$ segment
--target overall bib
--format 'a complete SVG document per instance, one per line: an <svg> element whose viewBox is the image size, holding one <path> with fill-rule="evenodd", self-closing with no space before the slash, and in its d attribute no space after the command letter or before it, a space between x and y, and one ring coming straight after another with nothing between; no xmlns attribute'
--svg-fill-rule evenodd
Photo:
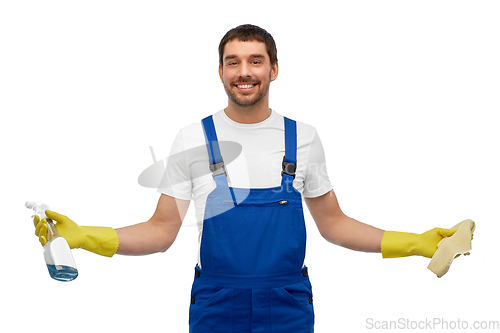
<svg viewBox="0 0 500 333"><path fill-rule="evenodd" d="M295 176L297 143L296 122L285 117L285 150L281 185L273 188L237 188L229 187L212 117L202 119L210 164L217 187L207 196L200 250L201 269L197 264L192 289L189 321L190 333L309 333L313 332L314 318L312 291L307 269L304 265L306 236L301 194L292 185Z"/></svg>

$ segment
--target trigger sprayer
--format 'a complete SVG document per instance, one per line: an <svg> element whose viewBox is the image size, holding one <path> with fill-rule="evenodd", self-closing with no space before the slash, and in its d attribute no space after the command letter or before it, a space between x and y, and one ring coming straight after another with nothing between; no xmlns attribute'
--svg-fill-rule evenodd
<svg viewBox="0 0 500 333"><path fill-rule="evenodd" d="M46 219L47 223L47 242L43 247L45 261L50 275L53 279L60 281L73 281L78 275L78 271L69 246L65 239L60 235L52 220L46 216L45 211L49 209L49 206L45 204L37 202L26 202L26 208L32 209L36 212L32 217L37 215L42 219Z"/></svg>

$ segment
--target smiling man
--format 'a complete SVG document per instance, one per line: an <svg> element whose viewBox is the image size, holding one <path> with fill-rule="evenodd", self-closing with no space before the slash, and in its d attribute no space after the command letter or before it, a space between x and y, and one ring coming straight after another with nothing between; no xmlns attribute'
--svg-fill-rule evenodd
<svg viewBox="0 0 500 333"><path fill-rule="evenodd" d="M305 260L306 234L302 204L304 200L321 234L327 241L356 251L381 252L385 258L417 255L432 257L440 240L453 234L454 230L436 228L422 234L416 234L384 231L346 216L340 208L327 174L323 146L314 127L285 117L269 108L269 86L278 76L277 50L273 37L264 29L251 25L243 25L230 30L221 40L219 48L219 75L228 96L228 104L226 108L180 130L173 144L172 152L179 152L206 144L206 154L186 159L178 159L167 167L159 192L161 193L156 210L149 221L114 230L110 228L81 227L63 215L47 210L46 215L57 222L57 228L72 248L82 248L106 256L117 254L143 255L167 250L174 242L190 202L194 201L199 231L199 253L191 295L189 327L192 333L264 332L283 333L309 333L314 331L313 295ZM218 144L219 140L232 141L242 145L241 157L230 164L224 164L225 150ZM46 241L46 222L35 217L36 233L43 245ZM191 170L201 163L206 169L206 175L194 178Z"/></svg>

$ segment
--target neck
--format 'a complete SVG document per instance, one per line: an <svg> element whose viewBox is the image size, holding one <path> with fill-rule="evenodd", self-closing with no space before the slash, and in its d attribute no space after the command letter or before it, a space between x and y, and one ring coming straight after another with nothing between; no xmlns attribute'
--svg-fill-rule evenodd
<svg viewBox="0 0 500 333"><path fill-rule="evenodd" d="M259 103L253 106L245 107L240 106L229 100L228 107L224 110L227 116L232 120L238 123L246 124L250 124L257 123L261 122L268 118L271 114L271 110L268 105L267 100L263 103Z"/></svg>

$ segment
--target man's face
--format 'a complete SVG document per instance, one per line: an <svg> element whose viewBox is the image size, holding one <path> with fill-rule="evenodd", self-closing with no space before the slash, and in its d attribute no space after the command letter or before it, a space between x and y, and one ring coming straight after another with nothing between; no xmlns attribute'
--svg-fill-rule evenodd
<svg viewBox="0 0 500 333"><path fill-rule="evenodd" d="M270 86L270 82L276 80L278 73L278 64L271 66L270 59L266 49L265 43L257 41L248 41L244 42L234 38L225 45L223 57L223 67L219 66L219 74L225 90L230 100L239 106L244 107L250 107L256 105L266 97Z"/></svg>

